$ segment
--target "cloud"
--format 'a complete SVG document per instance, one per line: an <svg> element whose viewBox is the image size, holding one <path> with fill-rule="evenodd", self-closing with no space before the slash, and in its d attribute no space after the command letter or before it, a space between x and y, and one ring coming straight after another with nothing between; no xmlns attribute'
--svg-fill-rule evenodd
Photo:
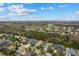
<svg viewBox="0 0 79 59"><path fill-rule="evenodd" d="M51 6L50 5L49 10L55 9Z"/></svg>
<svg viewBox="0 0 79 59"><path fill-rule="evenodd" d="M5 3L0 3L0 6L3 6L4 4Z"/></svg>
<svg viewBox="0 0 79 59"><path fill-rule="evenodd" d="M70 16L70 17L79 18L79 11L75 11L77 12L73 12Z"/></svg>
<svg viewBox="0 0 79 59"><path fill-rule="evenodd" d="M60 5L57 7L62 8L67 7L69 5Z"/></svg>
<svg viewBox="0 0 79 59"><path fill-rule="evenodd" d="M4 9L4 7L0 6L0 11L1 13Z"/></svg>
<svg viewBox="0 0 79 59"><path fill-rule="evenodd" d="M79 14L79 11L76 11L76 14Z"/></svg>
<svg viewBox="0 0 79 59"><path fill-rule="evenodd" d="M41 10L51 10L55 9L51 6L47 7L49 8L41 7Z"/></svg>
<svg viewBox="0 0 79 59"><path fill-rule="evenodd" d="M19 4L20 5L11 5L6 8L8 9L12 10L12 11L16 9L20 9L23 8L23 5Z"/></svg>
<svg viewBox="0 0 79 59"><path fill-rule="evenodd" d="M14 19L12 20L17 19L15 20L19 19L17 20L22 19L20 20L24 19L25 16L25 20L28 16L33 16L34 14L36 11L37 10L33 9L24 8L23 4L11 4L9 5L7 6L9 7L0 6L0 13L1 11L0 15L0 19L3 20L5 20L12 19L10 20ZM36 16L34 17L30 17L32 18L36 18ZM2 13L2 14L1 15L1 13ZM33 12L33 15L32 14ZM30 14L32 15L29 15ZM37 16L37 18L38 18L38 17Z"/></svg>
<svg viewBox="0 0 79 59"><path fill-rule="evenodd" d="M41 10L44 10L46 8L42 7L41 6Z"/></svg>
<svg viewBox="0 0 79 59"><path fill-rule="evenodd" d="M22 6L24 5L20 4L17 4L19 5L12 5L7 8L11 13L10 14L10 15L14 14L19 15L24 15L34 13L37 11L34 9L28 9L27 7L27 9Z"/></svg>
<svg viewBox="0 0 79 59"><path fill-rule="evenodd" d="M34 15L32 16L27 17L29 18L40 18L40 16Z"/></svg>
<svg viewBox="0 0 79 59"><path fill-rule="evenodd" d="M0 16L0 18L5 18L5 16Z"/></svg>
<svg viewBox="0 0 79 59"><path fill-rule="evenodd" d="M62 20L71 21L78 21L79 19L79 11L76 11L76 12L65 14L66 15L61 17Z"/></svg>

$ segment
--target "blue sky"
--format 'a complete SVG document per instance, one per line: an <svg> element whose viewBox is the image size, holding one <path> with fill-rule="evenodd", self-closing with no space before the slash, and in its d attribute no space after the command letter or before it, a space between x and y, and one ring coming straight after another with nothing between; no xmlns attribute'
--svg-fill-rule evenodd
<svg viewBox="0 0 79 59"><path fill-rule="evenodd" d="M79 4L77 3L3 3L5 4L1 3L0 4L0 21L79 21Z"/></svg>

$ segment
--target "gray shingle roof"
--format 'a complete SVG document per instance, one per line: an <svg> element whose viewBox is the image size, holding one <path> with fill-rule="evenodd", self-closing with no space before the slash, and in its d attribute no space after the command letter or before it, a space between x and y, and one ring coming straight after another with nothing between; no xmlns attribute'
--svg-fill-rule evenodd
<svg viewBox="0 0 79 59"><path fill-rule="evenodd" d="M0 48L7 48L10 43L6 40L0 40Z"/></svg>
<svg viewBox="0 0 79 59"><path fill-rule="evenodd" d="M39 40L33 39L29 39L28 43L33 44L35 45L38 41Z"/></svg>
<svg viewBox="0 0 79 59"><path fill-rule="evenodd" d="M66 48L66 55L71 56L78 56L78 54L77 49L71 48Z"/></svg>
<svg viewBox="0 0 79 59"><path fill-rule="evenodd" d="M54 47L56 50L63 51L65 50L64 46L60 44L55 44Z"/></svg>

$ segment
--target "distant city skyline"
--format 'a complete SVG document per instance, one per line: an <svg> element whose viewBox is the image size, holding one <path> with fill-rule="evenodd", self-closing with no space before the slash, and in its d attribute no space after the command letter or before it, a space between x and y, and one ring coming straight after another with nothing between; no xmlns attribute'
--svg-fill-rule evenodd
<svg viewBox="0 0 79 59"><path fill-rule="evenodd" d="M79 21L79 3L0 3L0 21Z"/></svg>

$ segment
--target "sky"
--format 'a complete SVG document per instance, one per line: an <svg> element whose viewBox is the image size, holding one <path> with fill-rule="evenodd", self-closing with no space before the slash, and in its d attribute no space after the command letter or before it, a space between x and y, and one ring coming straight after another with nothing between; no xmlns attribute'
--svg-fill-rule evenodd
<svg viewBox="0 0 79 59"><path fill-rule="evenodd" d="M0 21L79 21L79 4L77 3L0 3Z"/></svg>

